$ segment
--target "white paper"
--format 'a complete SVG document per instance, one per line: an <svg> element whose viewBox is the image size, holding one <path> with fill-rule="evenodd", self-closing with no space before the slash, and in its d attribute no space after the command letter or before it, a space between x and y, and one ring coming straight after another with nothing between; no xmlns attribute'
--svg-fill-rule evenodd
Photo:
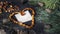
<svg viewBox="0 0 60 34"><path fill-rule="evenodd" d="M26 12L25 10L25 15L23 16L19 13L15 15L16 19L20 22L26 22L32 20L32 17L28 10Z"/></svg>

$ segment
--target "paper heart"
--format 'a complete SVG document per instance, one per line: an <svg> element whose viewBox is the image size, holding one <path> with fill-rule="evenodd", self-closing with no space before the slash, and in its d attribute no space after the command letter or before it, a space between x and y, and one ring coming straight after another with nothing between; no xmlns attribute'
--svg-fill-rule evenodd
<svg viewBox="0 0 60 34"><path fill-rule="evenodd" d="M15 23L19 25L30 29L31 28L34 26L34 14L35 14L33 9L31 8L24 8L26 9L22 10L24 12L26 10L31 10L32 11L32 15L31 18L32 16L32 21L30 26L22 23L23 22L19 22L13 19L12 16L16 14L19 14L21 12L12 12L14 13L10 14L9 19ZM17 19L18 19L18 18L17 17Z"/></svg>

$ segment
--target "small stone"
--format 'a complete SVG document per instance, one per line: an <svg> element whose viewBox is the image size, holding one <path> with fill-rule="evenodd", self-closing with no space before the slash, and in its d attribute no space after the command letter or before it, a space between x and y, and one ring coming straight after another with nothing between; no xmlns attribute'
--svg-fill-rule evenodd
<svg viewBox="0 0 60 34"><path fill-rule="evenodd" d="M6 23L10 21L10 20L7 19L3 19L3 23Z"/></svg>
<svg viewBox="0 0 60 34"><path fill-rule="evenodd" d="M11 4L10 7L13 7Z"/></svg>
<svg viewBox="0 0 60 34"><path fill-rule="evenodd" d="M0 34L6 34L6 32L2 29L0 29Z"/></svg>
<svg viewBox="0 0 60 34"><path fill-rule="evenodd" d="M49 13L51 13L51 10L49 9L44 9Z"/></svg>
<svg viewBox="0 0 60 34"><path fill-rule="evenodd" d="M40 2L37 4L40 5L42 8L44 5L44 4Z"/></svg>

